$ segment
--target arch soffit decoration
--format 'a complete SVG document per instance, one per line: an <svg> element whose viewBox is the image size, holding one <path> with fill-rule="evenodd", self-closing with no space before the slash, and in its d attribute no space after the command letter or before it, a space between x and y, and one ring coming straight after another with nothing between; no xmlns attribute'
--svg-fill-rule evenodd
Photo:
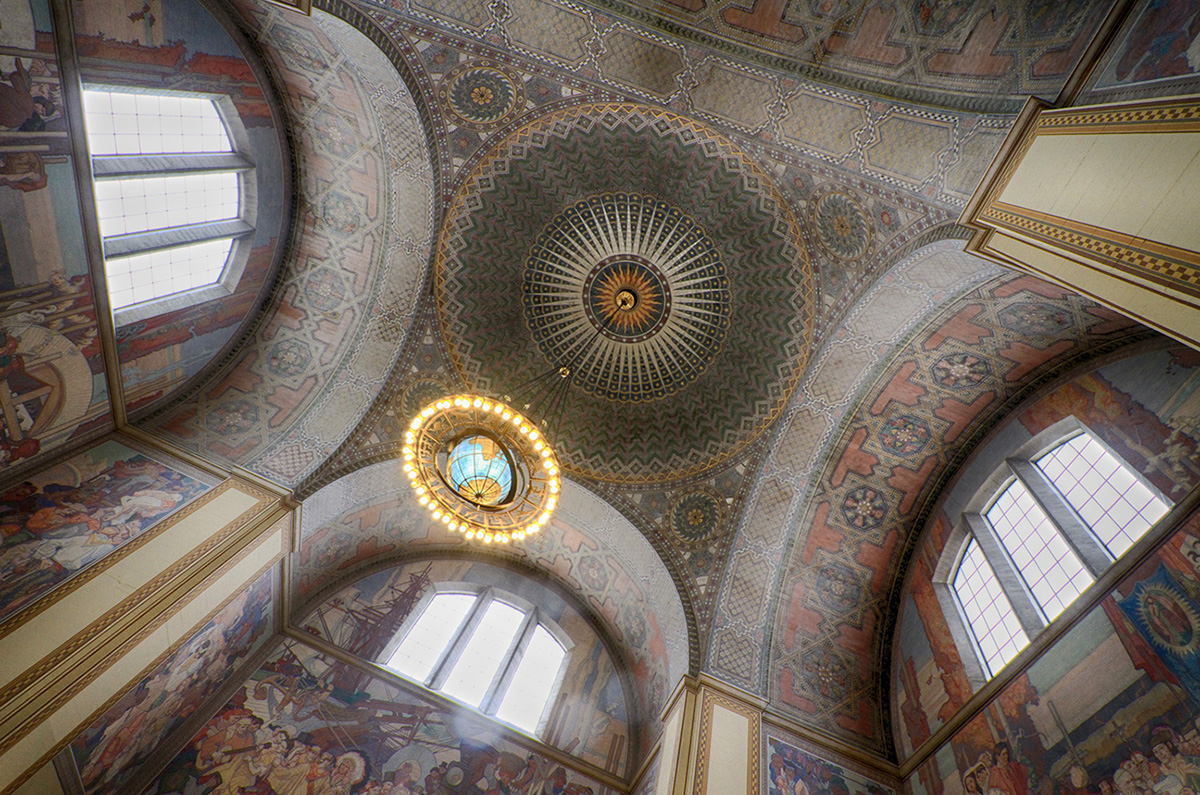
<svg viewBox="0 0 1200 795"><path fill-rule="evenodd" d="M435 168L429 148L428 111L423 112L410 75L353 26L320 10L305 18L280 7L242 7L250 39L264 51L278 79L298 168L295 185L300 195L293 239L268 306L244 343L186 397L148 418L142 425L199 454L244 466L290 486L314 470L353 430L388 377L421 297L436 220Z"/></svg>
<svg viewBox="0 0 1200 795"><path fill-rule="evenodd" d="M766 695L778 709L807 725L879 754L892 753L882 671L888 671L889 640L875 631L895 618L893 596L928 508L927 501L991 424L1057 372L1146 335L1121 316L1048 284L1028 277L1007 275L946 243L932 244L896 266L847 316L846 334L826 343L781 427L765 471L741 523L721 593L705 670ZM881 342L895 352L855 381L853 373L869 368ZM772 639L769 644L747 644L755 630ZM765 571L762 562L783 559L785 565Z"/></svg>
<svg viewBox="0 0 1200 795"><path fill-rule="evenodd" d="M487 562L508 560L561 586L603 623L630 663L646 715L656 716L679 677L694 671L694 652L689 641L689 616L669 571L645 537L616 509L578 484L565 479L560 504L550 525L539 535L502 547L479 548L432 520L410 489L401 485L396 462L386 461L357 470L319 490L304 502L299 554L291 578L293 617L301 617L367 571L419 551L462 553L468 549Z"/></svg>

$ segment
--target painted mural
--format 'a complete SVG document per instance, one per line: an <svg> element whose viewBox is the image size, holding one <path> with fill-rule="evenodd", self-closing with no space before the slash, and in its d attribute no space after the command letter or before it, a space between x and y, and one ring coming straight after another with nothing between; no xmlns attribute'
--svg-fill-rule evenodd
<svg viewBox="0 0 1200 795"><path fill-rule="evenodd" d="M944 746L910 779L914 795L1191 795L1200 792L1200 513L1195 515L1036 662L1010 684Z"/></svg>
<svg viewBox="0 0 1200 795"><path fill-rule="evenodd" d="M246 138L234 134L234 139L254 163L257 184L265 187L256 191L255 230L248 261L231 295L120 325L116 335L125 398L130 410L161 400L209 364L253 313L269 276L283 213L284 191L267 187L283 184L283 156L265 92L240 49L202 4L187 0L109 0L103 3L81 3L74 19L81 74L85 83L134 86L151 90L188 91L229 97Z"/></svg>
<svg viewBox="0 0 1200 795"><path fill-rule="evenodd" d="M212 485L114 441L106 441L7 489L0 496L0 622L9 617L44 594L152 527L155 523L208 490Z"/></svg>
<svg viewBox="0 0 1200 795"><path fill-rule="evenodd" d="M768 795L894 795L894 789L835 763L812 754L784 739L768 734L765 739L767 768L765 772L767 783L765 790Z"/></svg>
<svg viewBox="0 0 1200 795"><path fill-rule="evenodd" d="M76 436L111 424L95 312L78 213L78 203L49 7L45 0L4 0L0 5L0 217L0 468L48 452Z"/></svg>
<svg viewBox="0 0 1200 795"><path fill-rule="evenodd" d="M1018 415L1016 420L1031 437L1070 415L1077 418L1170 499L1177 501L1200 482L1200 354L1183 347L1149 353L1110 363L1058 387ZM894 685L894 719L900 755L907 757L970 698L974 690L963 668L961 655L973 652L956 648L935 591L932 578L954 519L939 511L914 554L911 577L903 597Z"/></svg>
<svg viewBox="0 0 1200 795"><path fill-rule="evenodd" d="M1132 22L1128 25L1118 43L1110 50L1095 86L1097 90L1120 88L1148 84L1178 84L1200 74L1200 3L1195 0L1141 0L1131 15Z"/></svg>
<svg viewBox="0 0 1200 795"><path fill-rule="evenodd" d="M566 671L543 740L590 763L621 773L629 753L629 717L626 696L617 667L598 636L581 614L555 593L532 579L497 566L462 560L422 561L377 572L344 589L324 603L302 623L303 629L367 660L379 660L386 644L394 637L428 589L438 582L468 583L498 588L538 605L540 615L554 622L572 640Z"/></svg>
<svg viewBox="0 0 1200 795"><path fill-rule="evenodd" d="M252 792L262 795L298 795L312 793L358 793L362 795L602 795L604 787L502 737L473 716L436 705L381 680L364 678L351 690L336 684L354 676L340 663L290 640L244 684L145 791L156 795L204 793L223 795Z"/></svg>
<svg viewBox="0 0 1200 795"><path fill-rule="evenodd" d="M273 622L273 586L275 575L273 569L239 594L223 608L196 634L75 738L71 745L83 784L88 794L119 792L160 743L201 707L225 681L224 676L233 671L269 638Z"/></svg>

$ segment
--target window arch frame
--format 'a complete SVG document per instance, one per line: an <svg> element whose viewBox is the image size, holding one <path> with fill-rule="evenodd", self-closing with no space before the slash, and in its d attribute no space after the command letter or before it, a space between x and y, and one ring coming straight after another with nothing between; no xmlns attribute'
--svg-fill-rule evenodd
<svg viewBox="0 0 1200 795"><path fill-rule="evenodd" d="M93 185L101 182L152 177L180 176L201 173L236 173L238 178L238 216L234 219L177 226L129 234L101 236L107 296L112 307L108 259L169 250L198 243L229 239L231 245L220 274L214 282L112 309L114 324L119 327L228 296L234 293L248 263L258 218L258 186L250 139L231 97L225 94L190 90L115 83L89 82L82 85L81 98L86 108L85 94L90 91L112 92L162 97L184 97L208 100L213 104L231 144L230 152L168 153L126 155L116 154L93 154L84 111L84 138L87 143Z"/></svg>
<svg viewBox="0 0 1200 795"><path fill-rule="evenodd" d="M967 484L968 496L956 506L947 505L947 513L956 517L931 580L956 647L972 651L959 654L970 682L979 686L1000 674L1075 604L1085 599L1120 559L1132 554L1170 513L1176 504L1098 435L1074 416L1068 416L1019 444L1007 444L1003 434L988 445L985 454L1006 449L1010 451L989 458L996 463L986 469L987 462L975 466L977 483ZM1165 514L1148 527L1125 553L1114 556L1036 463L1039 459L1082 434L1087 434L1168 508ZM1056 615L1049 618L985 514L1014 481L1021 481L1044 512L1055 530L1077 557L1092 581ZM992 671L962 604L954 582L972 539L978 543L1028 640L1010 659Z"/></svg>
<svg viewBox="0 0 1200 795"><path fill-rule="evenodd" d="M437 695L463 705L516 730L540 739L550 722L570 663L574 643L566 632L536 605L512 592L494 586L475 583L442 581L434 583L421 597L376 659L376 663L392 673ZM495 600L515 608L524 614L521 625L480 700L478 705L456 698L440 689L452 672L489 606ZM565 651L534 729L529 730L499 718L497 714L535 631L538 627L544 628ZM425 680L414 679L389 665L390 660L434 599L441 594L471 594L475 599L466 616L443 646Z"/></svg>

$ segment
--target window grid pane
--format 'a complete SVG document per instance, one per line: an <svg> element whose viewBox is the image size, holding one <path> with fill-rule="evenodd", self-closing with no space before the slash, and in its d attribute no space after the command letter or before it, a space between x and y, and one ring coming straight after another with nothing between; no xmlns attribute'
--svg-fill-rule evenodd
<svg viewBox="0 0 1200 795"><path fill-rule="evenodd" d="M977 542L973 538L969 543L961 563L954 577L953 588L966 615L968 624L992 674L1000 670L1026 646L1029 641L995 575Z"/></svg>
<svg viewBox="0 0 1200 795"><path fill-rule="evenodd" d="M531 733L535 732L557 680L558 670L567 652L548 630L538 625L528 644L496 714L498 718Z"/></svg>
<svg viewBox="0 0 1200 795"><path fill-rule="evenodd" d="M150 231L238 218L240 208L239 175L235 172L207 173L96 181L95 193L101 233L104 237Z"/></svg>
<svg viewBox="0 0 1200 795"><path fill-rule="evenodd" d="M432 672L433 667L445 649L455 638L464 620L478 597L474 594L441 593L434 596L386 664L390 668L418 682L425 682Z"/></svg>
<svg viewBox="0 0 1200 795"><path fill-rule="evenodd" d="M1156 522L1169 510L1168 505L1158 498L1119 461L1088 433L1083 433L1067 441L1039 459L1035 463L1106 546L1114 558L1126 552Z"/></svg>
<svg viewBox="0 0 1200 795"><path fill-rule="evenodd" d="M985 516L994 529L1049 620L1054 619L1091 584L1092 579L1080 560L1021 481L1017 480L1002 492Z"/></svg>
<svg viewBox="0 0 1200 795"><path fill-rule="evenodd" d="M525 614L516 608L499 601L492 600L441 688L443 693L478 708L506 656L524 620Z"/></svg>
<svg viewBox="0 0 1200 795"><path fill-rule="evenodd" d="M220 279L234 242L232 238L219 239L107 260L105 264L108 287L113 309L120 309L140 303L216 283Z"/></svg>
<svg viewBox="0 0 1200 795"><path fill-rule="evenodd" d="M145 94L107 90L85 89L83 93L85 123L91 155L96 156L233 152L231 141L215 104L211 99L169 94L165 95Z"/></svg>

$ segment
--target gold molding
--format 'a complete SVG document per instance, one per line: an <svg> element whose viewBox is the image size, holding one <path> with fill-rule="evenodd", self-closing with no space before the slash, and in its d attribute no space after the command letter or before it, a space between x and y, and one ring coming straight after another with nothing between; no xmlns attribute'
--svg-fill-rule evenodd
<svg viewBox="0 0 1200 795"><path fill-rule="evenodd" d="M1200 132L1200 102L1193 96L1189 98L1145 101L1048 110L1040 115L1036 127L1036 135L1159 133Z"/></svg>
<svg viewBox="0 0 1200 795"><path fill-rule="evenodd" d="M1158 285L1200 298L1200 253L1026 208L996 202L980 217L999 229L1005 229L1050 243L1065 251L1073 252Z"/></svg>
<svg viewBox="0 0 1200 795"><path fill-rule="evenodd" d="M693 790L694 795L705 795L712 744L712 725L714 708L718 705L748 719L749 728L747 745L748 763L746 795L759 795L760 789L761 708L728 694L723 686L720 690L706 683L700 685L700 715L697 750L694 759L696 774Z"/></svg>

